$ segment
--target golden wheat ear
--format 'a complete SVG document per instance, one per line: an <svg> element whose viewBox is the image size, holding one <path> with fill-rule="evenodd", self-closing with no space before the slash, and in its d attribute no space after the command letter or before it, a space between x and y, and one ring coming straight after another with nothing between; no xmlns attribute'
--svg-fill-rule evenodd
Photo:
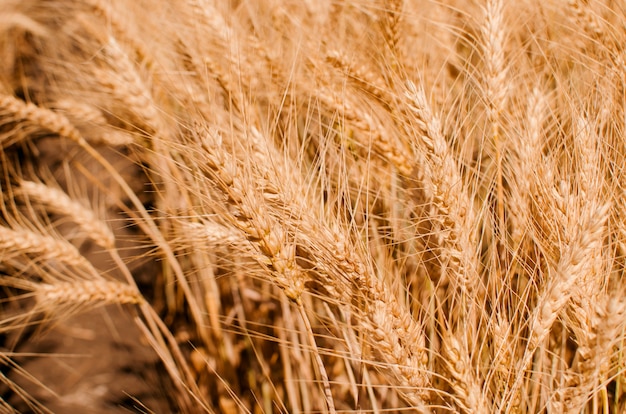
<svg viewBox="0 0 626 414"><path fill-rule="evenodd" d="M48 109L29 102L28 103L11 95L3 94L0 97L0 111L3 121L11 126L10 133L3 135L4 139L0 142L0 148L5 148L17 142L45 132L57 134L61 137L68 138L73 141L78 142L84 141L80 133L70 121L67 117Z"/></svg>
<svg viewBox="0 0 626 414"><path fill-rule="evenodd" d="M47 212L66 216L76 224L81 229L83 237L89 238L102 247L106 249L112 249L115 245L115 237L111 229L101 220L97 217L92 209L85 206L77 201L72 199L68 194L61 190L45 184L26 180L19 182L19 187L16 191L16 195L24 197L30 202L42 206Z"/></svg>
<svg viewBox="0 0 626 414"><path fill-rule="evenodd" d="M476 220L473 204L465 186L458 165L442 132L440 121L433 113L423 90L411 82L407 84L406 100L407 112L407 125L416 127L413 131L415 151L427 162L422 166L423 172L419 175L432 207L432 220L435 226L433 230L435 235L437 252L445 272L439 276L442 285L452 284L452 288L472 297L481 289L482 282L479 278L477 261L475 255L478 250L474 226Z"/></svg>
<svg viewBox="0 0 626 414"><path fill-rule="evenodd" d="M118 147L127 146L132 144L137 141L134 136L119 128L115 128L106 118L102 110L88 103L70 98L66 98L51 103L50 106L55 112L65 115L76 127L85 138L89 142L93 145L103 145L111 147Z"/></svg>

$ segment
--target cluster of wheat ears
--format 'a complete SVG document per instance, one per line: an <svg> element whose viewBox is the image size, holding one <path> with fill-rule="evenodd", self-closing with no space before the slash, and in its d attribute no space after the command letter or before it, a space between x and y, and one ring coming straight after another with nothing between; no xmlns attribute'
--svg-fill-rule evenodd
<svg viewBox="0 0 626 414"><path fill-rule="evenodd" d="M0 333L3 338L0 411L49 412L31 389L45 386L21 366L21 344L83 312L119 307L139 325L135 340L158 354L172 412L313 412L618 413L626 411L626 136L626 3L613 0L306 0L220 1L202 0L0 0ZM137 275L147 261L153 264L150 274Z"/></svg>

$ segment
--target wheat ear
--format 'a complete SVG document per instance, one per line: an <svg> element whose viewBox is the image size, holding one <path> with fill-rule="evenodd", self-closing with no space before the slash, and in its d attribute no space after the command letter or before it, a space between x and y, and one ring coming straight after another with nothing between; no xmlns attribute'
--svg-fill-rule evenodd
<svg viewBox="0 0 626 414"><path fill-rule="evenodd" d="M592 124L583 116L578 116L574 121L573 137L578 163L576 174L576 185L577 196L580 200L580 214L583 221L588 220L588 215L593 214L592 208L597 205L602 205L603 201L602 190L604 186L604 175L601 158L602 152L602 142L600 136L595 132ZM584 310L591 311L594 301L608 281L609 272L605 271L603 263L604 240L598 240L593 249L588 251L586 264L583 269L584 275L578 282L572 296L573 301L579 303ZM570 316L575 319L584 319L586 314L575 311L571 311ZM579 322L584 324L584 320Z"/></svg>
<svg viewBox="0 0 626 414"><path fill-rule="evenodd" d="M57 308L69 305L80 307L93 305L95 303L107 305L108 304L139 304L143 302L143 299L139 292L134 287L121 282L110 280L78 280L70 282L60 282L52 284L37 284L35 289L35 296L40 306L52 310L57 310Z"/></svg>
<svg viewBox="0 0 626 414"><path fill-rule="evenodd" d="M531 319L529 342L527 353L527 359L548 335L553 324L572 296L575 287L579 281L587 276L586 272L588 267L587 258L602 245L605 229L605 224L608 217L608 205L601 205L588 213L581 223L574 222L570 224L569 233L571 238L569 244L563 247L561 256L555 268L544 289L540 294L537 305Z"/></svg>
<svg viewBox="0 0 626 414"><path fill-rule="evenodd" d="M68 98L55 101L50 105L56 112L63 113L76 127L87 141L95 145L105 145L113 147L126 146L134 142L132 135L114 129L108 123L101 110L93 106L88 103Z"/></svg>
<svg viewBox="0 0 626 414"><path fill-rule="evenodd" d="M79 269L87 275L97 275L98 273L90 262L79 252L75 246L65 240L23 229L15 230L4 226L0 226L0 249L3 253L2 260L6 262L20 255L28 255L33 262L54 262Z"/></svg>
<svg viewBox="0 0 626 414"><path fill-rule="evenodd" d="M512 184L509 209L511 228L511 240L514 248L518 247L530 228L532 219L531 212L532 203L531 195L537 194L536 181L542 182L541 169L535 167L542 164L542 154L544 135L543 131L547 109L547 100L543 88L535 87L529 97L527 103L526 115L523 121L522 132L522 138L514 150L516 154L512 161L510 177Z"/></svg>
<svg viewBox="0 0 626 414"><path fill-rule="evenodd" d="M31 201L43 205L48 212L57 214L68 215L83 230L85 235L101 246L107 249L114 248L115 242L115 237L112 231L104 222L97 218L93 211L85 206L69 197L66 193L59 189L40 183L29 181L21 181L18 193L27 197Z"/></svg>
<svg viewBox="0 0 626 414"><path fill-rule="evenodd" d="M444 283L451 283L462 292L475 294L480 286L476 257L477 247L473 227L475 219L473 208L458 167L442 133L439 121L432 112L422 89L418 89L413 83L409 81L407 88L408 123L415 126L411 133L416 136L415 148L427 161L419 174L419 179L423 181L428 196L433 205L432 219L436 227L434 233L437 239L437 246L445 272L442 276Z"/></svg>
<svg viewBox="0 0 626 414"><path fill-rule="evenodd" d="M15 143L21 137L30 136L19 130L34 127L72 140L76 142L80 142L84 140L80 133L72 123L66 117L51 110L19 99L13 96L5 94L0 94L0 115L4 122L17 124L13 128L12 133L0 142L0 148L4 148Z"/></svg>
<svg viewBox="0 0 626 414"><path fill-rule="evenodd" d="M113 36L109 36L107 42L103 47L104 59L113 70L94 69L97 78L130 112L142 126L147 127L149 131L158 136L164 134L164 126L157 107L149 88L143 80L136 67L122 47Z"/></svg>
<svg viewBox="0 0 626 414"><path fill-rule="evenodd" d="M450 380L451 385L456 395L455 400L465 413L489 413L489 407L482 394L481 385L473 368L467 350L466 340L460 339L458 334L454 334L448 332L443 335L442 342L442 355L444 358L444 364L451 377Z"/></svg>
<svg viewBox="0 0 626 414"><path fill-rule="evenodd" d="M588 33L596 39L605 40L605 33L599 20L595 15L590 12L588 8L583 5L580 0L567 0L568 7L574 13L573 20L578 25L582 25L586 32Z"/></svg>
<svg viewBox="0 0 626 414"><path fill-rule="evenodd" d="M404 0L386 0L383 4L382 15L380 19L381 26L386 53L390 59L392 72L398 70L402 60L402 55L400 47L401 34L402 34L401 28L402 24ZM390 86L393 84L391 77L386 80Z"/></svg>
<svg viewBox="0 0 626 414"><path fill-rule="evenodd" d="M590 318L585 325L580 327L577 337L578 347L573 367L566 375L568 379L567 386L563 394L563 406L566 412L581 412L587 403L589 396L593 394L596 387L602 387L604 381L609 373L613 346L623 338L626 313L626 303L622 294L618 289L617 293L607 294L596 302L591 311L584 309L576 309L583 314L588 314Z"/></svg>
<svg viewBox="0 0 626 414"><path fill-rule="evenodd" d="M501 119L504 111L507 97L510 86L507 80L508 75L505 63L504 49L505 45L505 33L503 29L503 4L501 0L488 0L484 12L483 24L481 27L483 54L486 70L484 75L485 91L487 103L487 116L490 126L489 137L492 141L495 150L496 174L496 199L497 221L501 250L504 245L504 239L506 230L505 223L504 173L503 169L504 149L503 140L505 136Z"/></svg>
<svg viewBox="0 0 626 414"><path fill-rule="evenodd" d="M340 70L352 80L358 88L365 91L383 104L389 107L392 103L393 99L387 87L382 79L378 76L369 68L363 64L359 65L351 61L344 53L334 50L327 54L326 59L331 65Z"/></svg>
<svg viewBox="0 0 626 414"><path fill-rule="evenodd" d="M494 397L494 401L493 408L501 412L507 411L515 412L519 412L522 402L522 395L519 389L511 393L511 388L515 374L514 370L516 353L516 343L512 335L514 335L514 327L511 321L505 320L506 314L500 311L493 317L491 329L492 346L491 353L492 358L491 362L492 366L488 380L491 386Z"/></svg>
<svg viewBox="0 0 626 414"><path fill-rule="evenodd" d="M315 97L326 110L330 113L331 117L337 119L344 124L350 125L359 131L354 137L367 152L371 146L374 151L390 161L403 175L410 175L415 165L407 155L400 142L396 141L382 126L376 118L374 110L355 105L350 99L350 95L346 93L342 96L338 95L330 85L320 87L314 87Z"/></svg>

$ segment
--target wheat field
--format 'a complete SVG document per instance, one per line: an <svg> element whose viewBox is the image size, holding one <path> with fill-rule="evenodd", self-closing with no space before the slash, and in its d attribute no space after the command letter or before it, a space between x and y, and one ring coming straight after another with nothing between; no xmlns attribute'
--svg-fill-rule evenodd
<svg viewBox="0 0 626 414"><path fill-rule="evenodd" d="M0 0L0 354L0 413L351 413L625 413L626 407L626 4L621 0L228 0Z"/></svg>

